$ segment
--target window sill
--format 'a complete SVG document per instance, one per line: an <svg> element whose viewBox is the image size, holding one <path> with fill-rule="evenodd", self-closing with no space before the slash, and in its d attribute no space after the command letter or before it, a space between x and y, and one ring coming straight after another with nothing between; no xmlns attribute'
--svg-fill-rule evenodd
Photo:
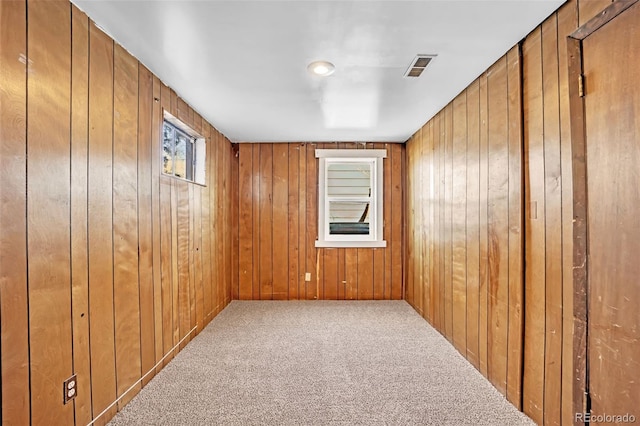
<svg viewBox="0 0 640 426"><path fill-rule="evenodd" d="M383 240L384 241L323 241L315 240L315 247L322 248L383 248L387 246L387 242Z"/></svg>

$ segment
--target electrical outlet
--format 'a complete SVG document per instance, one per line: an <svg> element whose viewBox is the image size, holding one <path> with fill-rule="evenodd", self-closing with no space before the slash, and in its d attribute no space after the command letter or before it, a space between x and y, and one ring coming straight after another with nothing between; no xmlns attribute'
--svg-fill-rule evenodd
<svg viewBox="0 0 640 426"><path fill-rule="evenodd" d="M305 275L305 280L306 282L310 282L311 280L311 274L310 272L306 272Z"/></svg>
<svg viewBox="0 0 640 426"><path fill-rule="evenodd" d="M77 377L74 373L74 375L64 381L63 386L63 400L64 404L66 404L77 396Z"/></svg>

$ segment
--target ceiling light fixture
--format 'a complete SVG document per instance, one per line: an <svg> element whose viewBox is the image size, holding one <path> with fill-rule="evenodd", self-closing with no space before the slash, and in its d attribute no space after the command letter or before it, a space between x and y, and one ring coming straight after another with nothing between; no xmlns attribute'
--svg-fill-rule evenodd
<svg viewBox="0 0 640 426"><path fill-rule="evenodd" d="M311 73L315 75L322 76L328 76L334 73L336 67L331 62L325 61L314 61L307 66L307 70Z"/></svg>

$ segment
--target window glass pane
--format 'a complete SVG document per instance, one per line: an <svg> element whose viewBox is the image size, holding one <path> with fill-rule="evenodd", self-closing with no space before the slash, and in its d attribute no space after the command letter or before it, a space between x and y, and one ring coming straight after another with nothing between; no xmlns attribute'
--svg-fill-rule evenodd
<svg viewBox="0 0 640 426"><path fill-rule="evenodd" d="M182 133L176 130L176 135L175 154L174 159L175 163L174 168L174 175L178 177L185 178L187 177L186 171L187 169L187 146L190 142L188 137Z"/></svg>
<svg viewBox="0 0 640 426"><path fill-rule="evenodd" d="M329 234L334 235L344 234L351 235L369 235L370 213L370 202L334 201L329 201Z"/></svg>
<svg viewBox="0 0 640 426"><path fill-rule="evenodd" d="M371 164L362 162L351 163L341 162L337 162L328 164L327 177L327 196L332 197L336 196L343 197L367 197L371 195Z"/></svg>
<svg viewBox="0 0 640 426"><path fill-rule="evenodd" d="M194 142L193 138L189 138L186 144L186 179L193 181L193 164Z"/></svg>
<svg viewBox="0 0 640 426"><path fill-rule="evenodd" d="M174 135L174 131L173 127L164 122L163 131L163 150L162 154L163 158L163 173L173 175L173 163Z"/></svg>

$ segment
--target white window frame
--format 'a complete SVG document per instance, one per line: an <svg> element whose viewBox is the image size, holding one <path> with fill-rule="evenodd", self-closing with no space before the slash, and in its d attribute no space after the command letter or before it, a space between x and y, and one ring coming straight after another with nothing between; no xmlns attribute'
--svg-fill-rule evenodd
<svg viewBox="0 0 640 426"><path fill-rule="evenodd" d="M344 247L351 248L386 247L386 242L383 238L383 227L384 223L383 212L383 160L387 155L386 150L382 149L361 150L351 149L315 149L315 156L319 159L318 202L318 239L315 243L315 247ZM341 162L360 162L370 164L371 168L371 196L366 198L370 198L369 215L369 235L331 235L329 221L329 198L327 194L327 173L329 165ZM352 201L362 201L360 198Z"/></svg>
<svg viewBox="0 0 640 426"><path fill-rule="evenodd" d="M193 145L192 152L192 157L193 164L191 165L193 169L192 179L183 178L170 174L164 173L164 170L161 171L164 176L168 176L188 182L195 183L206 187L206 177L205 173L206 169L206 140L205 138L183 122L168 112L163 110L163 126L165 121L169 123L189 136L192 140ZM160 155L162 156L163 132L160 132L161 138L160 142L161 144ZM162 157L161 158L161 165L162 163Z"/></svg>

